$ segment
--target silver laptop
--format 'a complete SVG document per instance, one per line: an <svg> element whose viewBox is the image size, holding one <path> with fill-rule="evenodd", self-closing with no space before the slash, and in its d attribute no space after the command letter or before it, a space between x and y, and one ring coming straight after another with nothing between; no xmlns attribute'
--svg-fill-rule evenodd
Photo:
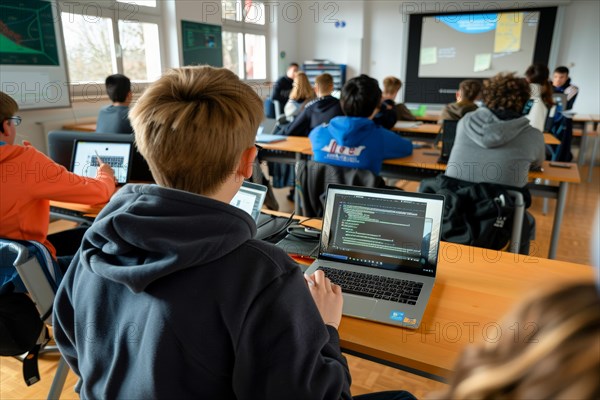
<svg viewBox="0 0 600 400"><path fill-rule="evenodd" d="M231 201L230 204L245 211L252 216L255 221L258 221L262 207L266 197L267 191L267 187L263 185L252 183L245 180L239 190Z"/></svg>
<svg viewBox="0 0 600 400"><path fill-rule="evenodd" d="M420 324L433 287L436 274L444 201L444 196L382 189L377 189L329 184L318 257L305 273L311 274L318 269L323 269L327 277L342 287L344 299L343 314L349 316L416 329Z"/></svg>

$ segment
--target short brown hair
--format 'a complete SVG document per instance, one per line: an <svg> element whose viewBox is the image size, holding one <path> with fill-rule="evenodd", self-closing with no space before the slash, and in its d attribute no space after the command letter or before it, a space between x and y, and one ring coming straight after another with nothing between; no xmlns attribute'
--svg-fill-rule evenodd
<svg viewBox="0 0 600 400"><path fill-rule="evenodd" d="M487 108L494 110L510 110L519 113L521 113L525 104L530 98L530 87L526 79L515 76L515 73L500 73L483 82L483 86L482 93L483 101Z"/></svg>
<svg viewBox="0 0 600 400"><path fill-rule="evenodd" d="M402 85L402 84L401 80L393 76L389 76L383 79L383 93L386 94L393 94L397 92L401 89Z"/></svg>
<svg viewBox="0 0 600 400"><path fill-rule="evenodd" d="M328 88L333 88L334 83L333 78L330 74L326 73L322 73L324 74L318 75L315 79L315 84L319 86L322 90Z"/></svg>
<svg viewBox="0 0 600 400"><path fill-rule="evenodd" d="M298 101L304 101L311 98L315 97L314 91L308 79L308 78L304 72L298 72L295 77L293 83L293 87L289 96L290 99Z"/></svg>
<svg viewBox="0 0 600 400"><path fill-rule="evenodd" d="M7 119L13 117L19 109L18 105L14 99L5 93L0 91L0 124Z"/></svg>
<svg viewBox="0 0 600 400"><path fill-rule="evenodd" d="M482 85L480 81L472 79L462 81L459 85L459 90L463 99L473 102L479 95L482 89Z"/></svg>
<svg viewBox="0 0 600 400"><path fill-rule="evenodd" d="M171 69L151 85L140 98L129 113L139 151L144 156L157 183L164 186L206 195L215 193L236 167L244 150L253 146L257 129L263 117L263 105L258 95L232 72L226 69L202 66Z"/></svg>

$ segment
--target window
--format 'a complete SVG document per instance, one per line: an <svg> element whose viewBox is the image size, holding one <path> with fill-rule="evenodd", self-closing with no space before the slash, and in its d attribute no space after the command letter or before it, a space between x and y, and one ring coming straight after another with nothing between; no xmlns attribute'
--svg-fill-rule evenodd
<svg viewBox="0 0 600 400"><path fill-rule="evenodd" d="M260 1L244 0L226 0L221 2L223 27L223 65L238 75L242 79L250 80L267 79L267 31L265 9L264 3Z"/></svg>
<svg viewBox="0 0 600 400"><path fill-rule="evenodd" d="M116 2L97 2L80 0L79 2L71 2L67 1L59 3L70 79L72 84L82 84L92 82L103 82L107 76L116 73L122 73L135 82L148 82L159 78L162 69L159 36L160 24L159 11L155 0L120 0Z"/></svg>

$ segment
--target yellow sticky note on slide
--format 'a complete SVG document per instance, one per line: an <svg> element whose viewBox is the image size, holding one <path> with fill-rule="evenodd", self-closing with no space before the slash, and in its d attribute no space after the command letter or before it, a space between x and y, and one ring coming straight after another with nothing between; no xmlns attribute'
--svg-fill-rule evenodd
<svg viewBox="0 0 600 400"><path fill-rule="evenodd" d="M436 64L437 62L437 47L425 47L427 48L422 48L420 54L420 64L423 65L429 65Z"/></svg>
<svg viewBox="0 0 600 400"><path fill-rule="evenodd" d="M521 48L521 42L524 13L520 12L514 13L500 13L496 26L494 49L494 53L515 52L519 51Z"/></svg>
<svg viewBox="0 0 600 400"><path fill-rule="evenodd" d="M483 54L479 54L475 55L474 64L474 72L480 72L485 71L490 69L491 67L492 54L490 53L481 53Z"/></svg>

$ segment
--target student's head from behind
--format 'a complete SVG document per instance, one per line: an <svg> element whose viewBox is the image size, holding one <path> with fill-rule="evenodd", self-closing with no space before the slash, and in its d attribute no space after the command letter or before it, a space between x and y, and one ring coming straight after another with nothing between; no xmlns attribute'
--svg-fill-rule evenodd
<svg viewBox="0 0 600 400"><path fill-rule="evenodd" d="M481 92L482 86L481 82L477 80L471 79L462 81L459 85L459 92L460 100L465 101L474 102L479 96Z"/></svg>
<svg viewBox="0 0 600 400"><path fill-rule="evenodd" d="M315 96L314 91L312 87L308 78L304 72L298 72L294 78L293 87L290 93L289 98L301 102L307 99L313 98Z"/></svg>
<svg viewBox="0 0 600 400"><path fill-rule="evenodd" d="M382 93L377 80L366 75L362 74L363 75L353 78L346 82L341 92L340 103L342 110L346 116L363 117L371 117L381 101Z"/></svg>
<svg viewBox="0 0 600 400"><path fill-rule="evenodd" d="M319 97L330 95L333 91L334 87L334 83L333 78L329 73L323 73L315 78L315 91Z"/></svg>
<svg viewBox="0 0 600 400"><path fill-rule="evenodd" d="M383 79L383 94L382 92L383 97L393 100L397 95L402 86L401 80L393 76L388 76Z"/></svg>
<svg viewBox="0 0 600 400"><path fill-rule="evenodd" d="M553 74L552 83L554 87L560 87L566 84L569 78L569 69L564 66L560 66L555 69Z"/></svg>
<svg viewBox="0 0 600 400"><path fill-rule="evenodd" d="M528 67L525 73L525 76L528 82L542 85L546 84L549 80L549 70L547 66L543 64L539 63L535 63Z"/></svg>
<svg viewBox="0 0 600 400"><path fill-rule="evenodd" d="M16 127L20 122L20 118L16 116L18 109L18 105L14 99L4 92L0 92L0 141L13 145L16 137Z"/></svg>
<svg viewBox="0 0 600 400"><path fill-rule="evenodd" d="M500 73L483 82L482 95L483 102L489 110L500 111L510 111L521 114L524 106L531 96L530 87L527 81L523 78L519 78L513 73Z"/></svg>
<svg viewBox="0 0 600 400"><path fill-rule="evenodd" d="M232 72L226 69L204 66L172 69L146 89L129 114L135 133L135 140L140 152L148 162L153 176L159 185L209 196L214 195L226 186L232 197L242 183L252 172L252 163L256 154L254 143L257 130L263 116L263 104L258 95ZM238 188L230 187L234 181Z"/></svg>
<svg viewBox="0 0 600 400"><path fill-rule="evenodd" d="M498 339L479 346L466 347L456 366L454 377L445 393L440 393L440 398L465 399L477 398L482 399L546 399L550 398L579 399L600 398L600 381L597 374L600 369L600 299L597 287L591 282L564 284L559 288L536 294L522 303L504 319L498 330L501 334Z"/></svg>
<svg viewBox="0 0 600 400"><path fill-rule="evenodd" d="M297 63L293 62L289 64L289 65L286 72L286 76L291 79L294 79L299 70L299 66Z"/></svg>
<svg viewBox="0 0 600 400"><path fill-rule="evenodd" d="M109 97L114 103L127 103L131 101L131 80L124 75L120 74L115 74L107 77L105 81L106 90Z"/></svg>

